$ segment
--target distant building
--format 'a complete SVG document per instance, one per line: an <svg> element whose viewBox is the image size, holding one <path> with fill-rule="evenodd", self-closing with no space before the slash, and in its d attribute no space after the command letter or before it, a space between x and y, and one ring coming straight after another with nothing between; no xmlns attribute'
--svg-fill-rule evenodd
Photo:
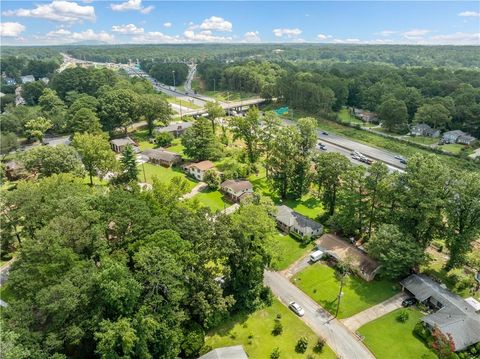
<svg viewBox="0 0 480 359"><path fill-rule="evenodd" d="M200 181L203 181L204 176L207 171L214 168L216 166L211 161L205 160L207 161L203 161L196 163L189 163L182 166L182 169L188 174Z"/></svg>
<svg viewBox="0 0 480 359"><path fill-rule="evenodd" d="M441 131L432 129L428 124L417 124L412 127L410 131L410 135L415 136L435 137L439 137L440 136L440 132Z"/></svg>
<svg viewBox="0 0 480 359"><path fill-rule="evenodd" d="M431 278L425 275L419 274L413 274L401 281L402 289L409 292L420 302L430 307L434 311L421 319L430 329L436 327L446 336L451 336L455 346L455 351L461 351L474 344L480 342L480 303L472 298L466 300L451 292L442 285L436 282Z"/></svg>
<svg viewBox="0 0 480 359"><path fill-rule="evenodd" d="M45 84L48 85L49 81L50 81L48 77L44 77L39 80L41 81Z"/></svg>
<svg viewBox="0 0 480 359"><path fill-rule="evenodd" d="M15 105L17 106L24 105L26 103L24 99L21 94L21 86L17 86L15 90Z"/></svg>
<svg viewBox="0 0 480 359"><path fill-rule="evenodd" d="M123 152L123 151L127 145L131 145L136 147L136 143L130 138L129 137L125 137L125 138L114 139L110 141L111 149L117 153L119 153Z"/></svg>
<svg viewBox="0 0 480 359"><path fill-rule="evenodd" d="M239 346L234 346L218 348L211 351L205 354L197 359L248 359L248 357L242 346L238 345Z"/></svg>
<svg viewBox="0 0 480 359"><path fill-rule="evenodd" d="M359 119L363 121L368 123L372 122L377 123L379 122L377 114L362 109L354 108L353 111L353 115Z"/></svg>
<svg viewBox="0 0 480 359"><path fill-rule="evenodd" d="M292 209L284 205L276 206L277 213L275 215L276 222L279 229L286 233L291 233L298 236L302 238L307 237L313 238L320 236L323 232L323 226L319 223L304 216L296 212Z"/></svg>
<svg viewBox="0 0 480 359"><path fill-rule="evenodd" d="M3 80L4 81L6 85L16 85L16 80L13 78L8 77L4 77Z"/></svg>
<svg viewBox="0 0 480 359"><path fill-rule="evenodd" d="M35 79L33 75L24 75L26 76L21 76L21 83L24 84L28 83L36 81L35 80Z"/></svg>
<svg viewBox="0 0 480 359"><path fill-rule="evenodd" d="M449 131L444 133L442 139L444 143L458 143L467 145L471 145L475 140L476 142L476 138L460 130L452 130L454 131Z"/></svg>
<svg viewBox="0 0 480 359"><path fill-rule="evenodd" d="M166 167L170 167L181 162L182 158L178 153L171 152L163 149L151 149L143 152L143 154L149 158L149 162L160 165Z"/></svg>
<svg viewBox="0 0 480 359"><path fill-rule="evenodd" d="M163 133L167 132L172 134L174 137L178 137L182 135L189 128L194 124L191 122L175 122L167 125L167 126L155 128L154 132L159 133Z"/></svg>
<svg viewBox="0 0 480 359"><path fill-rule="evenodd" d="M252 183L246 180L235 179L233 180L227 180L222 183L220 187L222 192L229 198L234 202L239 203L244 201L252 196L253 192L253 187Z"/></svg>

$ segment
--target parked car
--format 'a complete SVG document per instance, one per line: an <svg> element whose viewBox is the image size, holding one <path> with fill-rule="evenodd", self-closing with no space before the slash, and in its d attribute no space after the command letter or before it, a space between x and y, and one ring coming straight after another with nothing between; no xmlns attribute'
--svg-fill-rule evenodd
<svg viewBox="0 0 480 359"><path fill-rule="evenodd" d="M293 301L291 303L290 301L289 307L291 310L299 316L301 317L302 316L305 314L304 310L300 305Z"/></svg>
<svg viewBox="0 0 480 359"><path fill-rule="evenodd" d="M403 307L409 307L414 305L418 302L416 298L412 297L411 297L402 301L402 303L401 303Z"/></svg>
<svg viewBox="0 0 480 359"><path fill-rule="evenodd" d="M320 132L324 135L328 135L328 132L324 131Z"/></svg>

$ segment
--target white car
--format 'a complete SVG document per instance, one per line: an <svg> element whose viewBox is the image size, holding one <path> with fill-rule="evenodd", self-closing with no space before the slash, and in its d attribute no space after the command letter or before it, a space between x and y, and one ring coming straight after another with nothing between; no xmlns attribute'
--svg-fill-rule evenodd
<svg viewBox="0 0 480 359"><path fill-rule="evenodd" d="M292 301L289 305L289 308L299 316L301 317L304 316L305 312L303 308L298 304L296 302Z"/></svg>

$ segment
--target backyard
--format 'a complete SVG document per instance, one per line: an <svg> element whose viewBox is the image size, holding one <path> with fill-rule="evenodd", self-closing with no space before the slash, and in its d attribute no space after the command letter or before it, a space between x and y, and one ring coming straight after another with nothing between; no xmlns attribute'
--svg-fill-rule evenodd
<svg viewBox="0 0 480 359"><path fill-rule="evenodd" d="M364 325L357 330L364 338L364 344L372 351L376 358L381 359L436 359L437 357L434 352L427 347L422 341L412 333L415 325L424 314L413 308L408 309L409 316L408 321L401 323L396 318L403 309L399 309L388 314Z"/></svg>
<svg viewBox="0 0 480 359"><path fill-rule="evenodd" d="M290 359L301 358L314 358L321 359L334 358L336 357L330 348L326 344L321 354L313 353L313 347L317 341L317 336L299 319L289 310L277 300L275 299L270 307L258 310L251 314L239 314L233 317L207 335L205 345L205 349L236 345L242 345L250 359L267 359L275 348L279 348L280 352L280 358ZM295 346L298 340L302 336L308 338L309 345L307 351L303 354L295 352ZM276 336L272 335L275 319L279 313L281 316L281 323L283 327L283 333Z"/></svg>
<svg viewBox="0 0 480 359"><path fill-rule="evenodd" d="M231 204L223 200L223 194L218 191L213 191L207 189L207 190L200 192L192 198L196 200L202 205L210 208L213 212L220 211L232 205Z"/></svg>
<svg viewBox="0 0 480 359"><path fill-rule="evenodd" d="M398 286L392 282L384 280L375 280L367 282L354 275L350 275L345 278L343 289L343 294L339 311L338 318L347 318L364 310L389 298L396 294L399 290ZM340 286L340 282L335 276L335 270L332 268L322 263L317 263L296 274L291 281L325 309L334 314L337 307L337 298Z"/></svg>
<svg viewBox="0 0 480 359"><path fill-rule="evenodd" d="M271 264L274 270L283 270L289 267L293 263L297 260L302 257L309 252L314 248L314 243L304 244L299 241L290 235L286 235L279 233L274 237L273 251L275 254Z"/></svg>
<svg viewBox="0 0 480 359"><path fill-rule="evenodd" d="M171 168L166 168L159 165L155 165L147 162L137 167L139 170L138 178L140 182L144 182L152 184L154 178L157 178L160 182L164 183L168 183L172 178L176 177L180 177L184 178L187 182L190 190L195 187L196 183L188 178L180 169L175 167ZM145 170L145 175L143 174Z"/></svg>

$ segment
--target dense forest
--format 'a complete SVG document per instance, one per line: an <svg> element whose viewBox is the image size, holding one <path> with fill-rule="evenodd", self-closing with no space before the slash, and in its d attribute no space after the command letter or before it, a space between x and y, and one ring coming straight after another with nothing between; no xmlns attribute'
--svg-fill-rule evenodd
<svg viewBox="0 0 480 359"><path fill-rule="evenodd" d="M188 74L188 66L183 63L164 63L152 61L142 61L140 64L142 69L158 81L165 84L172 86L181 84L185 81Z"/></svg>

